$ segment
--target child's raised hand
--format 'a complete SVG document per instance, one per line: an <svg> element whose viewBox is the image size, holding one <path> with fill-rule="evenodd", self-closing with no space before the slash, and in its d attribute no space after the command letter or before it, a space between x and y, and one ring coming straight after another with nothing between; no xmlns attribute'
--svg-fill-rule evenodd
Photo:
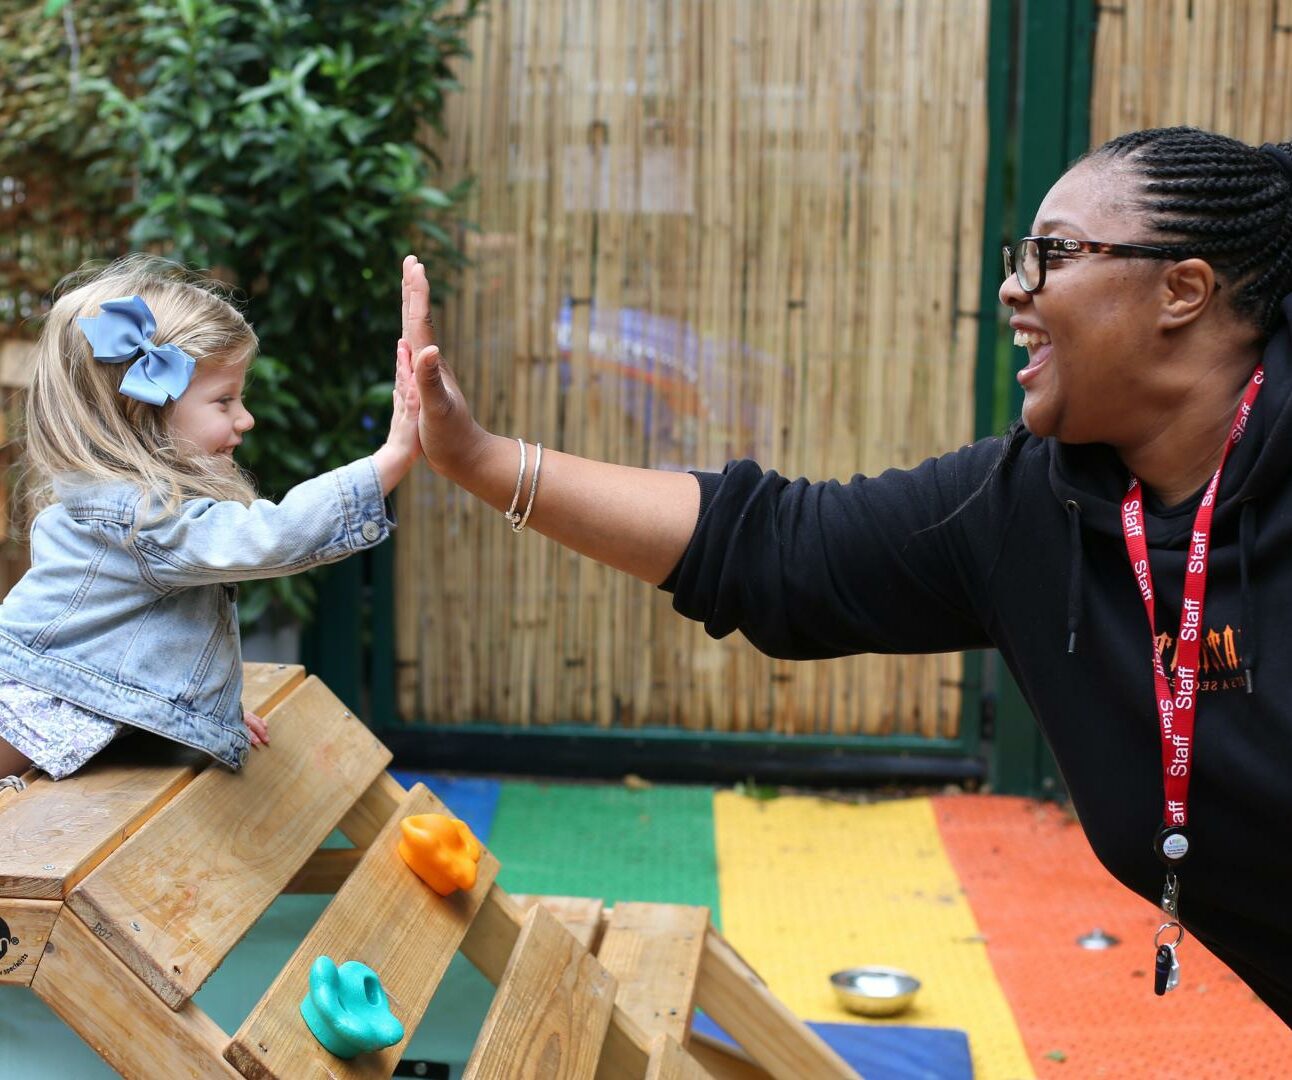
<svg viewBox="0 0 1292 1080"><path fill-rule="evenodd" d="M390 429L385 443L374 455L383 490L386 495L400 482L420 455L418 432L419 400L417 387L413 377L411 348L408 341L401 338L397 347L392 415Z"/></svg>

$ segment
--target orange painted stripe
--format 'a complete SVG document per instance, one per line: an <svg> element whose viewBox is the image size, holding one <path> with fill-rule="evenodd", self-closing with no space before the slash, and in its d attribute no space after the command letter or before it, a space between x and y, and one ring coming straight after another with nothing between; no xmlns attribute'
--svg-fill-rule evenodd
<svg viewBox="0 0 1292 1080"><path fill-rule="evenodd" d="M1162 999L1152 993L1153 934L1160 922L1157 909L1116 882L1099 864L1073 817L1056 807L1003 796L960 796L934 798L933 807L946 851L987 942L988 954L1038 1077L1205 1078L1288 1076L1292 1032L1201 944L1189 938L1181 949L1182 984ZM1122 940L1120 945L1104 952L1078 948L1076 939L1097 926Z"/></svg>

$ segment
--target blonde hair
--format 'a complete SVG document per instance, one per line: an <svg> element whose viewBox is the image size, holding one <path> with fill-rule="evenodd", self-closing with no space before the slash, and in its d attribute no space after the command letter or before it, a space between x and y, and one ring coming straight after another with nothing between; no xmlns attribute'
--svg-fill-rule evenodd
<svg viewBox="0 0 1292 1080"><path fill-rule="evenodd" d="M125 481L137 487L160 515L170 514L186 499L205 497L249 503L256 497L252 480L229 459L205 454L171 436L168 426L175 402L158 407L120 394L120 384L133 362L98 362L76 318L97 315L104 300L133 295L143 297L158 324L151 340L158 345L172 343L194 358L198 368L237 366L251 361L259 344L252 327L222 294L220 284L194 275L175 263L135 253L98 270L70 275L60 283L38 342L25 410L26 450L24 484L31 514L55 501L54 480L74 476L95 481Z"/></svg>

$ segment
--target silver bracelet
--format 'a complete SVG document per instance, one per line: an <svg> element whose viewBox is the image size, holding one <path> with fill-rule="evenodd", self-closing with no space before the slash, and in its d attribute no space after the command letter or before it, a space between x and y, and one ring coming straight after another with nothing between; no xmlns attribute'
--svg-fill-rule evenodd
<svg viewBox="0 0 1292 1080"><path fill-rule="evenodd" d="M518 523L512 522L512 528L515 533L519 533L525 528L534 505L536 491L538 484L543 448L541 443L537 443L534 469L529 492L527 505L523 514Z"/></svg>
<svg viewBox="0 0 1292 1080"><path fill-rule="evenodd" d="M518 438L519 452L519 469L514 493L509 509L503 513L505 518L515 529L517 523L520 519L520 515L517 510L523 483L526 461L526 446L523 439Z"/></svg>

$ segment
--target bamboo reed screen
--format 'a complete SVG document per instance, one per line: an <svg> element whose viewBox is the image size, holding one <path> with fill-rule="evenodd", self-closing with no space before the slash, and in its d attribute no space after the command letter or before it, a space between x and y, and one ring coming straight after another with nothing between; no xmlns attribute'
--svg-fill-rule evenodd
<svg viewBox="0 0 1292 1080"><path fill-rule="evenodd" d="M746 454L787 474L825 478L912 464L970 439L986 140L984 95L988 0L492 0L474 27L474 60L464 68L442 148L450 177L475 175L473 267L438 320L441 342L484 426L574 453L631 465L716 469ZM769 661L737 636L717 643L671 611L669 596L568 553L537 535L514 536L498 514L424 472L404 489L397 552L397 645L401 718L455 724L658 726L719 732L956 735L960 717L961 657L855 658L810 664Z"/></svg>
<svg viewBox="0 0 1292 1080"><path fill-rule="evenodd" d="M1292 0L1138 0L1134 3L1099 6L1090 125L1093 146L1119 134L1147 127L1187 124L1224 133L1252 144L1292 140Z"/></svg>

